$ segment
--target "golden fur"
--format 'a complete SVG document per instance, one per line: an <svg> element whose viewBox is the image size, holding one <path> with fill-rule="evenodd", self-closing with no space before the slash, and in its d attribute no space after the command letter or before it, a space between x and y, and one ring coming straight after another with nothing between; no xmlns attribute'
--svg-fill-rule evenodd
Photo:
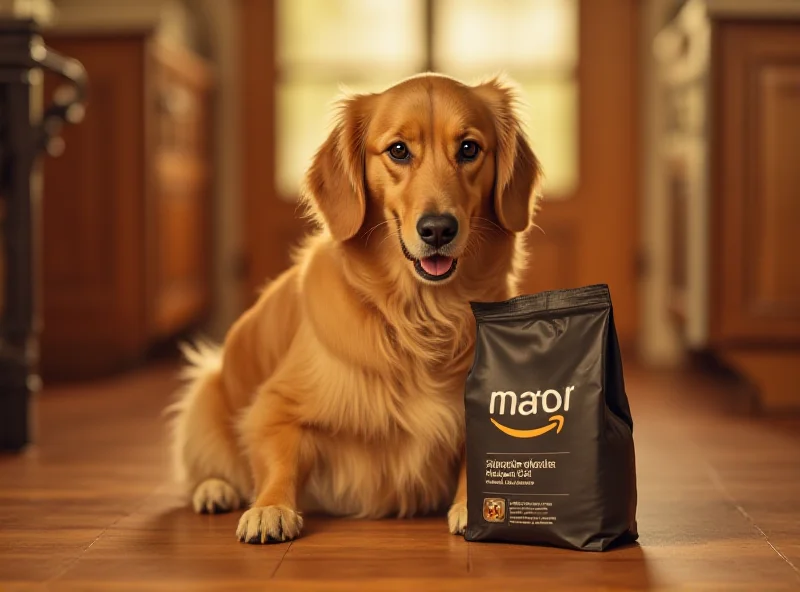
<svg viewBox="0 0 800 592"><path fill-rule="evenodd" d="M463 458L465 378L471 363L475 324L468 303L512 297L521 260L521 234L532 221L539 167L515 116L515 95L508 83L497 78L470 87L438 74L414 76L379 94L353 96L342 101L336 126L315 156L303 190L310 214L321 226L296 253L295 264L265 289L256 303L233 325L222 347L203 344L188 349L187 385L174 407L173 449L177 472L198 512L227 511L250 505L240 519L237 537L246 542L288 541L301 533L303 512L315 510L356 517L408 516L449 506L450 531L460 534L466 525L466 496ZM434 283L421 278L403 252L400 239L415 258L425 251L415 225L424 212L450 213L458 219L460 231L448 250L459 262L451 278ZM473 162L458 162L454 156L466 137L476 141L483 149ZM387 156L387 146L402 139L414 156L410 164L399 164Z"/></svg>

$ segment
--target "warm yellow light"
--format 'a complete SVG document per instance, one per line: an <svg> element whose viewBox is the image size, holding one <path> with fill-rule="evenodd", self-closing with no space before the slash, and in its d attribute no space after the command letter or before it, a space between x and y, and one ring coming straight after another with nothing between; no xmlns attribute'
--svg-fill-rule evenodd
<svg viewBox="0 0 800 592"><path fill-rule="evenodd" d="M516 76L532 70L555 71L574 67L577 61L577 0L436 0L434 4L436 28L434 38L435 61L437 68L482 73L488 70L503 69Z"/></svg>
<svg viewBox="0 0 800 592"><path fill-rule="evenodd" d="M339 94L341 82L354 91L380 91L403 77L421 71L425 62L425 13L423 0L282 0L278 2L278 50L280 79L276 106L277 136L277 190L283 198L294 199L311 158L330 130L330 107ZM431 57L436 70L468 82L504 70L520 83L524 106L521 113L526 129L546 172L545 193L551 196L569 196L578 183L578 91L575 73L578 56L578 0L434 0L434 49Z"/></svg>
<svg viewBox="0 0 800 592"><path fill-rule="evenodd" d="M424 4L418 0L393 1L381 0L284 0L277 3L278 19L278 58L283 67L323 66L348 68L356 65L375 64L385 67L418 69L424 62Z"/></svg>
<svg viewBox="0 0 800 592"><path fill-rule="evenodd" d="M520 90L525 104L521 111L521 115L532 146L543 167L545 176L543 187L544 194L553 199L568 197L577 189L578 175L578 145L579 135L577 114L578 110L578 90L576 81L567 79L562 81L547 81L524 85Z"/></svg>

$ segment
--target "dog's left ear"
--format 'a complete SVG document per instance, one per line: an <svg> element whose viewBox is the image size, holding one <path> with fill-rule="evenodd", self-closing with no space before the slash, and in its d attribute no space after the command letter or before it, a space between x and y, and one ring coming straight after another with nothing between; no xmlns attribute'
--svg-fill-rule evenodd
<svg viewBox="0 0 800 592"><path fill-rule="evenodd" d="M527 229L532 222L533 215L537 206L536 195L541 178L541 167L526 138L516 111L517 93L510 82L496 77L473 88L476 93L482 98L492 112L495 123L497 139L494 206L496 214L502 226L512 232L521 232Z"/></svg>
<svg viewBox="0 0 800 592"><path fill-rule="evenodd" d="M316 153L304 181L304 197L318 220L326 226L335 240L344 241L356 235L363 223L366 210L365 157L365 140L368 123L368 103L371 95L356 95L340 101L334 129Z"/></svg>

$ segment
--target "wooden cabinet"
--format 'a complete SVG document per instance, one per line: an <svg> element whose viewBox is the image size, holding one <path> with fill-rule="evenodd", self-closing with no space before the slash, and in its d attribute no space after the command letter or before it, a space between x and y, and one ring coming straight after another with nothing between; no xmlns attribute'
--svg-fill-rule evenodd
<svg viewBox="0 0 800 592"><path fill-rule="evenodd" d="M148 102L156 108L150 120L148 150L151 167L149 171L150 229L153 238L150 253L152 293L149 319L151 334L157 337L169 337L195 321L204 314L209 300L209 266L212 258L211 229L209 212L211 164L209 74L204 64L192 56L156 46L150 51L152 82L148 87Z"/></svg>
<svg viewBox="0 0 800 592"><path fill-rule="evenodd" d="M749 12L742 3L736 11L722 14L723 2L698 2L690 2L661 37L661 48L675 48L665 63L665 88L671 113L701 115L674 119L666 136L665 166L668 176L672 266L671 299L687 348L709 350L741 375L754 388L764 409L800 409L800 393L796 386L800 378L800 6L794 15L758 13L767 7L754 2ZM685 121L701 122L695 128ZM697 102L689 100L693 91Z"/></svg>
<svg viewBox="0 0 800 592"><path fill-rule="evenodd" d="M719 304L712 313L712 341L720 346L788 343L800 346L800 24L725 23L718 25L716 42L718 65L715 104L718 108L715 141L718 148L714 174L716 199L714 205L716 261L713 300Z"/></svg>
<svg viewBox="0 0 800 592"><path fill-rule="evenodd" d="M85 124L64 129L66 150L59 158L47 158L44 164L42 282L43 311L42 360L44 376L85 377L111 372L138 362L152 346L204 319L210 299L210 125L211 77L207 65L193 53L160 45L148 32L118 34L50 34L46 41L56 50L82 61L91 82ZM46 80L46 95L52 95L55 80Z"/></svg>

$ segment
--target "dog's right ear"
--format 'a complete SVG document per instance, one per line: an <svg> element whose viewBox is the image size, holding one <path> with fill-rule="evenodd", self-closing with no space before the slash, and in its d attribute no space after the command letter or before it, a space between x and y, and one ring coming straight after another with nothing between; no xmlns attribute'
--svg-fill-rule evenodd
<svg viewBox="0 0 800 592"><path fill-rule="evenodd" d="M369 122L369 107L370 95L356 95L340 101L334 128L315 155L304 182L304 197L317 221L327 227L335 241L345 241L356 235L364 221L366 208L365 153L366 132Z"/></svg>

